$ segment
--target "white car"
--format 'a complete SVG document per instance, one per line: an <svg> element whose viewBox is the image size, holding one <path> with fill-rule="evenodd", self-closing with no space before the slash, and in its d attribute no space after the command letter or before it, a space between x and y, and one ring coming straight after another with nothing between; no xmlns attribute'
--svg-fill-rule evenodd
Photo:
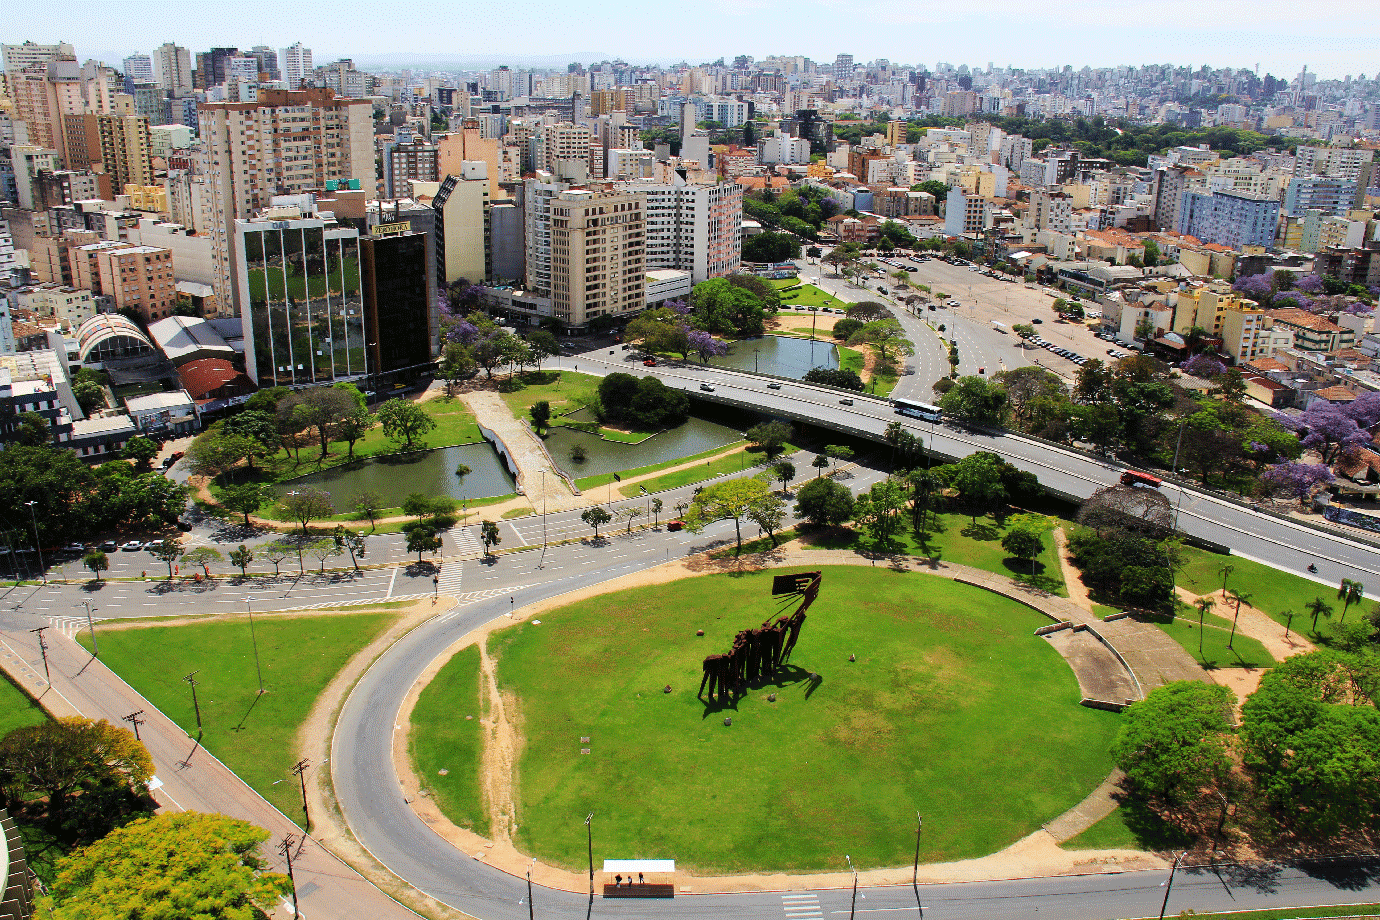
<svg viewBox="0 0 1380 920"><path fill-rule="evenodd" d="M947 305L951 307L959 307L960 303L956 300L947 300Z"/></svg>

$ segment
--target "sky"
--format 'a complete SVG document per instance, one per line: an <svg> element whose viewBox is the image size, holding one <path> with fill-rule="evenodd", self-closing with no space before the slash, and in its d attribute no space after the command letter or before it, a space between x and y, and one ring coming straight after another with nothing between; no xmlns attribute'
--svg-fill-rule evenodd
<svg viewBox="0 0 1380 920"><path fill-rule="evenodd" d="M699 63L737 56L800 55L831 63L837 53L851 53L857 63L883 58L899 64L1041 67L1161 64L1254 68L1290 79L1305 65L1325 79L1380 71L1380 43L1373 28L1375 0L1327 0L1320 4L1283 0L1158 0L1152 4L1090 0L1064 0L1044 5L1015 0L930 2L885 0L707 0L686 4L647 3L642 0L574 0L564 3L499 0L333 0L4 0L0 42L71 42L80 60L95 58L117 67L121 58L171 40L196 52L215 46L282 48L299 41L312 49L316 64L351 56L363 68L382 57L415 56L421 65L432 55L484 64L594 60L619 57L633 63Z"/></svg>

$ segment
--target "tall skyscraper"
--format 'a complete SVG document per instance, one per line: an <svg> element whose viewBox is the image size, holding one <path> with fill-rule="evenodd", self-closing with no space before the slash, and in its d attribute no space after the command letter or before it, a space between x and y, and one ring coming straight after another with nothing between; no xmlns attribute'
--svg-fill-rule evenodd
<svg viewBox="0 0 1380 920"><path fill-rule="evenodd" d="M194 91L191 58L189 50L169 42L161 45L155 49L152 56L153 70L153 79L160 87L176 96L186 95Z"/></svg>
<svg viewBox="0 0 1380 920"><path fill-rule="evenodd" d="M0 44L0 58L5 74L10 75L37 64L44 64L51 60L60 58L75 59L75 49L70 43L60 43L49 45L42 45L27 41L20 45Z"/></svg>
<svg viewBox="0 0 1380 920"><path fill-rule="evenodd" d="M584 326L589 320L602 316L619 316L645 308L646 284L644 203L641 196L622 192L579 190L562 192L551 201L550 255L552 312L556 319L572 326Z"/></svg>
<svg viewBox="0 0 1380 920"><path fill-rule="evenodd" d="M618 184L620 189L644 197L646 227L645 260L647 269L673 269L691 272L693 284L737 272L741 261L742 187L731 181L711 184L687 184L682 180L675 183L629 182Z"/></svg>
<svg viewBox="0 0 1380 920"><path fill-rule="evenodd" d="M365 100L337 98L330 90L310 88L299 91L261 89L256 102L204 103L197 108L203 148L201 170L208 186L207 223L212 229L217 297L222 304L238 304L232 260L234 220L247 218L269 204L273 195L291 195L325 188L328 182L372 190L375 186L371 104Z"/></svg>
<svg viewBox="0 0 1380 920"><path fill-rule="evenodd" d="M239 55L238 49L231 47L218 47L196 55L196 70L194 78L196 88L205 90L223 84L230 79L230 61Z"/></svg>
<svg viewBox="0 0 1380 920"><path fill-rule="evenodd" d="M274 81L281 80L282 76L278 61L278 52L267 46L260 45L253 47L249 53L256 59L259 73L266 76L270 80Z"/></svg>
<svg viewBox="0 0 1380 920"><path fill-rule="evenodd" d="M299 42L283 49L279 61L282 77L286 82L288 89L293 90L299 88L304 80L311 74L313 67L311 49L304 46Z"/></svg>
<svg viewBox="0 0 1380 920"><path fill-rule="evenodd" d="M854 70L854 59L852 54L837 54L834 66L834 77L836 82L845 82L852 79Z"/></svg>
<svg viewBox="0 0 1380 920"><path fill-rule="evenodd" d="M142 82L146 83L155 81L153 69L152 59L149 55L135 54L123 59L121 68L127 83L133 83Z"/></svg>

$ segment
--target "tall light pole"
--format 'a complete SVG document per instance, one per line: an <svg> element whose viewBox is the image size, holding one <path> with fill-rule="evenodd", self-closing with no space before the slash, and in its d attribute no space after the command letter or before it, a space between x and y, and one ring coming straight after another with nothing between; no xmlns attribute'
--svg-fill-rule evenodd
<svg viewBox="0 0 1380 920"><path fill-rule="evenodd" d="M1186 419L1181 424L1176 444L1176 448L1171 472L1177 480L1179 473L1178 463L1183 434L1186 426ZM1183 494L1183 487L1181 483L1176 483L1178 494L1173 522L1173 528L1177 531L1177 523L1182 502Z"/></svg>
<svg viewBox="0 0 1380 920"><path fill-rule="evenodd" d="M534 920L534 911L532 881L532 869L536 862L536 858L534 857L528 867L526 872L527 886L527 897L529 909L529 920Z"/></svg>
<svg viewBox="0 0 1380 920"><path fill-rule="evenodd" d="M592 852L592 820L595 814L591 812L587 816L585 823L587 830L588 856L588 864L590 891L590 899L592 903L594 895L594 874Z"/></svg>
<svg viewBox="0 0 1380 920"><path fill-rule="evenodd" d="M246 597L245 601L251 634L251 640L254 654L259 687L258 694L261 695L266 692L264 686L253 618L250 598Z"/></svg>
<svg viewBox="0 0 1380 920"><path fill-rule="evenodd" d="M541 560L539 563L539 569L543 565L548 542L547 535L546 517L547 505L545 486L546 469L541 469L542 483L542 520L543 542L543 548Z"/></svg>
<svg viewBox="0 0 1380 920"><path fill-rule="evenodd" d="M1186 851L1184 851L1177 856L1171 868L1171 872L1165 886L1166 890L1158 920L1163 920L1172 888L1175 874Z"/></svg>
<svg viewBox="0 0 1380 920"><path fill-rule="evenodd" d="M37 502L32 500L25 503L30 509L33 526L35 542L35 546L38 556L40 573L44 584L47 585L46 576L46 570L44 566L40 542L36 522L36 515L34 508Z"/></svg>
<svg viewBox="0 0 1380 920"><path fill-rule="evenodd" d="M93 657L98 657L98 647L96 637L94 631L94 624L92 618L92 610L90 602L84 601L82 604L86 610L88 622L88 627L92 642L93 648Z"/></svg>
<svg viewBox="0 0 1380 920"><path fill-rule="evenodd" d="M857 871L855 866L851 863L851 859L847 854L845 858L848 862L849 867L852 872L853 877L852 894L852 899L850 909L850 920L854 920L856 908L857 892Z"/></svg>

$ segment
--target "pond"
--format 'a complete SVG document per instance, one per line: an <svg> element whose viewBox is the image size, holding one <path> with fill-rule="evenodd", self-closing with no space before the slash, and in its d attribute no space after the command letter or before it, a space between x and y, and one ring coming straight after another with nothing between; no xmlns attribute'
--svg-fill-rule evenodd
<svg viewBox="0 0 1380 920"><path fill-rule="evenodd" d="M794 379L801 379L813 367L839 368L839 359L836 347L832 343L781 336L764 336L759 338L743 340L733 343L729 354L711 359L710 364Z"/></svg>
<svg viewBox="0 0 1380 920"><path fill-rule="evenodd" d="M741 440L741 430L692 416L684 425L663 432L638 444L604 441L596 435L564 427L552 427L545 443L556 464L576 479L593 475L626 470L692 455ZM570 460L571 449L577 444L584 445L588 458L580 464Z"/></svg>
<svg viewBox="0 0 1380 920"><path fill-rule="evenodd" d="M281 495L305 485L329 492L338 513L349 511L355 496L366 489L382 494L384 507L399 507L409 494L418 492L431 496L447 495L457 499L489 497L514 493L515 485L494 448L486 442L373 458L315 473L282 483L275 487ZM462 462L473 469L463 477L455 476L455 470Z"/></svg>

